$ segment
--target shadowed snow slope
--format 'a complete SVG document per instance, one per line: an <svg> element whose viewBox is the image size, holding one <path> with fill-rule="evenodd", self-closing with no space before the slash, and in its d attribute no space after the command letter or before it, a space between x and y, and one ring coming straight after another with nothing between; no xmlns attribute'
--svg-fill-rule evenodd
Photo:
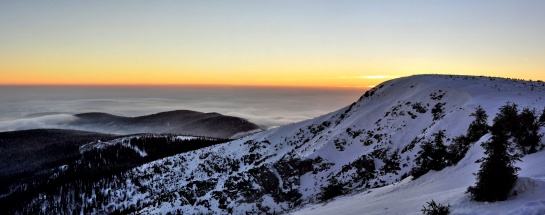
<svg viewBox="0 0 545 215"><path fill-rule="evenodd" d="M473 146L465 158L456 165L437 172L431 172L416 180L404 177L415 166L414 159L423 142L431 139L431 134L445 129L446 145L450 145L453 138L465 133L473 118L469 116L480 104L489 115L489 124L500 107L509 102L539 110L545 107L545 87L544 83L481 77L430 75L419 75L387 81L365 93L358 101L337 111L312 119L261 132L230 142L158 160L133 169L123 175L124 185L98 183L102 191L83 193L87 201L73 200L72 205L85 208L98 196L103 200L91 210L97 213L134 210L144 213L179 212L186 214L205 213L242 214L246 212L267 213L287 212L303 206L302 214L331 213L357 214L418 213L425 202L434 199L440 203L450 204L461 213L481 213L493 207L497 211L528 212L532 210L540 211L543 207L543 169L536 168L544 152L525 157L518 186L527 190L510 201L491 204L469 202L465 189L476 181L472 173L477 171L478 165L473 162L484 154L478 144ZM318 204L324 196L324 187L344 188L351 196L340 197L324 206ZM45 208L55 206L55 195L48 195L47 199L33 202Z"/></svg>

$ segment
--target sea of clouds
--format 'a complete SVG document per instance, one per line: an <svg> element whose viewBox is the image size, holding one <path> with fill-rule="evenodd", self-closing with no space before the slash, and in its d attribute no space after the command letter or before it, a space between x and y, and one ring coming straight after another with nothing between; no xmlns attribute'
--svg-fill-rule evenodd
<svg viewBox="0 0 545 215"><path fill-rule="evenodd" d="M284 88L262 87L245 87L163 86L159 87L149 86L125 86L121 87L109 86L0 86L0 131L6 131L39 128L63 128L63 124L75 119L73 114L89 112L102 112L116 115L133 117L174 110L191 110L203 112L216 112L221 114L242 117L267 129L319 116L331 112L348 105L355 101L364 93L365 89Z"/></svg>

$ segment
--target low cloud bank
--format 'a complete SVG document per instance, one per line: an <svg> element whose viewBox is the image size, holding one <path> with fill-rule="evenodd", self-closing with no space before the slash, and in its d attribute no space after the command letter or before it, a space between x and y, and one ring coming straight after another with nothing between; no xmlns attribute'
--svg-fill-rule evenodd
<svg viewBox="0 0 545 215"><path fill-rule="evenodd" d="M130 117L139 116L174 110L191 110L203 112L212 112L244 118L267 129L311 118L334 111L356 101L366 90L358 89L313 89L277 88L221 87L0 87L0 101L3 105L0 109L0 131L17 130L39 128L65 128L64 124L74 119L72 114L88 112L101 112Z"/></svg>
<svg viewBox="0 0 545 215"><path fill-rule="evenodd" d="M73 115L67 114L53 114L49 115L34 117L30 117L18 119L10 120L0 121L0 131L7 131L22 130L40 128L65 128L64 124L65 124L76 119Z"/></svg>

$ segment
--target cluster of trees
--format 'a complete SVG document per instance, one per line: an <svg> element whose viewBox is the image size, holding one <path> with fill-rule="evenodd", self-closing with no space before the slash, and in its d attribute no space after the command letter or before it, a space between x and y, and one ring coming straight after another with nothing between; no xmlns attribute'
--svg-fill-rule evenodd
<svg viewBox="0 0 545 215"><path fill-rule="evenodd" d="M519 114L517 105L509 103L499 108L499 112L492 122L494 122L490 129L492 136L489 141L482 143L484 149L487 156L480 160L481 164L480 169L477 174L477 182L474 186L470 186L467 191L471 194L472 198L477 201L502 201L508 198L511 189L517 178L517 171L521 169L514 166L514 161L520 161L520 157L526 154L534 153L541 147L539 143L542 137L538 132L540 125L544 123L540 119L545 119L545 109L539 119L535 115L535 111L525 107ZM513 142L516 146L511 146Z"/></svg>
<svg viewBox="0 0 545 215"><path fill-rule="evenodd" d="M471 146L476 142L483 136L489 132L490 127L487 122L488 116L485 111L481 106L478 106L474 113L470 114L470 116L474 117L474 121L469 124L466 135L461 135L455 138L454 139L452 144L448 146L449 165L455 164L463 158Z"/></svg>
<svg viewBox="0 0 545 215"><path fill-rule="evenodd" d="M476 185L468 188L468 192L471 193L473 199L479 201L498 201L505 200L508 196L509 192L517 178L516 174L519 169L513 165L521 156L533 153L544 147L540 143L542 137L539 133L540 126L545 125L545 109L539 118L535 115L537 111L526 108L519 112L517 104L509 103L499 108L499 112L493 120L492 127L487 124L488 116L482 107L478 107L475 112L471 114L475 119L470 125L466 134L455 138L452 144L447 147L444 144L444 129L433 134L433 140L423 143L416 159L417 166L411 170L411 175L417 178L431 170L440 170L447 166L455 164L463 158L469 148L483 136L489 132L492 136L490 140L481 144L487 156L480 160L481 168L477 174L478 181Z"/></svg>
<svg viewBox="0 0 545 215"><path fill-rule="evenodd" d="M488 133L490 128L487 123L488 115L480 105L470 116L474 117L474 121L471 122L467 130L467 134L454 138L453 143L447 147L444 143L445 134L445 130L441 130L431 135L434 138L430 141L426 141L421 144L421 148L415 161L416 165L411 171L411 175L415 178L419 177L431 170L439 171L440 170L447 166L454 165L464 157L470 146L479 140L483 136Z"/></svg>
<svg viewBox="0 0 545 215"><path fill-rule="evenodd" d="M433 141L426 141L421 145L421 149L418 153L418 157L415 159L416 167L412 169L411 174L413 177L417 178L428 172L429 170L433 170L438 171L444 168L448 163L448 155L447 148L444 144L445 130L441 130L436 133L432 134L433 138Z"/></svg>

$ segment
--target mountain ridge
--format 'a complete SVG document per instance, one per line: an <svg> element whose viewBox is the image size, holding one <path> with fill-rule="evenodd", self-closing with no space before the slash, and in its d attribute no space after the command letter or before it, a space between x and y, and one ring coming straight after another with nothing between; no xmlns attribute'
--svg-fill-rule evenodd
<svg viewBox="0 0 545 215"><path fill-rule="evenodd" d="M142 213L164 213L169 212L193 214L204 213L226 214L259 213L285 213L308 204L314 204L326 201L330 194L334 196L365 191L398 183L420 183L419 179L413 180L408 176L412 168L416 166L415 159L422 144L431 139L434 133L444 130L446 145L450 145L455 137L465 133L473 118L469 115L480 105L491 117L497 113L499 107L509 102L540 110L545 106L545 100L542 96L545 91L545 83L498 78L445 75L417 75L387 81L366 92L358 101L337 111L304 121L283 126L251 135L226 143L161 159L132 169L120 176L126 183L122 186L112 184L105 186L99 182L102 192L82 193L93 202L98 194L104 201L92 207L78 200L63 202L75 209L85 208L94 213L105 213L131 211ZM41 208L55 208L54 196L63 196L61 191L49 197L30 204ZM413 206L407 209L411 214L422 208ZM474 144L470 150L475 151L478 144ZM118 193L133 193L127 196ZM339 189L340 193L330 193ZM450 168L463 168L456 165Z"/></svg>
<svg viewBox="0 0 545 215"><path fill-rule="evenodd" d="M236 138L243 134L247 134L264 130L258 126L240 117L228 116L213 112L211 113L205 113L188 110L176 110L135 117L125 117L99 112L93 112L74 114L75 119L70 121L66 125L71 128L77 128L81 130L88 130L109 133L125 134L144 133L175 133L194 136L206 136L218 138Z"/></svg>

